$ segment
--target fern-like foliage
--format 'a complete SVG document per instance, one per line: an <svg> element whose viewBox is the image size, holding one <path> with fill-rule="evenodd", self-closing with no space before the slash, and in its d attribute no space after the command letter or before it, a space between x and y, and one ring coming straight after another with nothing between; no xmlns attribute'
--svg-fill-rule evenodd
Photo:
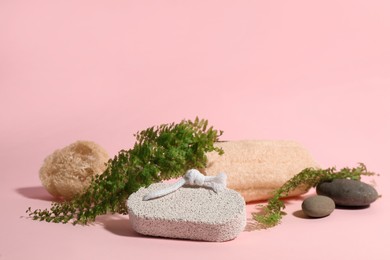
<svg viewBox="0 0 390 260"><path fill-rule="evenodd" d="M338 172L334 167L326 169L320 169L306 168L289 180L278 189L275 192L273 197L268 200L268 204L262 208L260 213L254 213L253 218L259 223L262 228L267 228L275 226L279 224L284 214L283 210L285 205L281 198L288 196L289 192L303 185L307 190L318 185L320 183L326 181L330 181L334 179L346 179L360 180L362 175L374 175L374 173L367 171L365 164L360 163L358 167L352 169L347 167L343 168Z"/></svg>
<svg viewBox="0 0 390 260"><path fill-rule="evenodd" d="M136 141L132 149L120 151L117 155L108 162L107 169L100 175L93 179L90 186L81 194L69 201L59 202L53 202L50 209L37 209L32 211L30 207L27 212L32 219L36 220L59 223L87 224L94 221L97 216L109 213L127 214L126 201L128 196L142 187L148 186L152 183L181 176L190 168L204 168L207 161L206 152L216 151L221 155L223 151L213 145L222 134L222 131L214 130L213 127L208 127L208 121L197 117L194 121L184 120L177 124L164 124L157 127L152 127L135 134Z"/></svg>

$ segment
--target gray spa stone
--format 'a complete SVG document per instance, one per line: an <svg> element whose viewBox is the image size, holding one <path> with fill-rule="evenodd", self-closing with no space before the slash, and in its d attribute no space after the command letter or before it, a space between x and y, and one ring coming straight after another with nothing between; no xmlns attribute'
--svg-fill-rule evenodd
<svg viewBox="0 0 390 260"><path fill-rule="evenodd" d="M335 209L335 205L334 201L330 198L325 196L317 195L306 198L303 202L302 205L302 209L305 214L310 217L318 218L327 216L331 214L334 210Z"/></svg>
<svg viewBox="0 0 390 260"><path fill-rule="evenodd" d="M327 196L333 199L337 206L353 206L355 207L360 206L368 206L378 198L378 194L376 190L371 186L363 182L357 180L343 179L336 179L329 182L324 182L317 185L316 190L317 194Z"/></svg>
<svg viewBox="0 0 390 260"><path fill-rule="evenodd" d="M170 185L165 183L156 183L146 188L142 188L136 192L129 196L127 203L129 213L130 223L133 229L140 234L162 237L209 241L226 241L234 239L244 230L246 223L246 215L245 202L243 198L238 192L229 189L225 189L217 193L210 189L201 187L190 187L185 186L172 193L160 198L144 201L143 197L151 191L163 189Z"/></svg>

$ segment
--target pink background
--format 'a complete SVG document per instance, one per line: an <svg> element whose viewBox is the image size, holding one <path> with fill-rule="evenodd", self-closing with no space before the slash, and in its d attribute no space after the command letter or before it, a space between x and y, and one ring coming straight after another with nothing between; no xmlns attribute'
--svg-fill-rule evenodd
<svg viewBox="0 0 390 260"><path fill-rule="evenodd" d="M64 1L40 0L33 1L1 0L0 5L0 221L0 259L120 259L161 257L165 259L209 259L219 257L230 259L244 258L277 259L389 259L389 191L390 104L390 5L388 1L329 0L321 1L178 0L156 1L93 0ZM382 198L365 210L337 210L328 218L309 220L298 214L303 197L289 201L282 224L272 229L242 233L236 240L224 243L210 243L141 237L131 230L126 216L107 216L100 218L97 224L86 227L35 222L25 217L26 207L45 208L50 206L51 196L41 187L38 172L44 158L56 149L80 139L93 140L107 149L113 157L120 149L133 147L134 139L132 134L149 126L193 118L197 115L208 119L212 125L225 131L223 140L252 139L289 139L301 142L323 167L356 166L357 162L364 162L368 168L382 175L374 179ZM249 213L254 211L256 203L247 206Z"/></svg>

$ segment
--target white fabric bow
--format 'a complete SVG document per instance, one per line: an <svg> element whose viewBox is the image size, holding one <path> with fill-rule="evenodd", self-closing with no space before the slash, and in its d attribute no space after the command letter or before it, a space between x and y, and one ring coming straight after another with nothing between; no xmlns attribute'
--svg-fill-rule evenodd
<svg viewBox="0 0 390 260"><path fill-rule="evenodd" d="M166 195L175 191L184 185L194 186L207 187L213 189L213 191L217 193L222 190L226 188L226 181L227 177L225 173L221 173L216 176L206 176L201 173L196 169L192 169L187 171L185 175L172 185L166 188L161 190L153 191L143 197L143 200L146 201L152 199L161 197Z"/></svg>

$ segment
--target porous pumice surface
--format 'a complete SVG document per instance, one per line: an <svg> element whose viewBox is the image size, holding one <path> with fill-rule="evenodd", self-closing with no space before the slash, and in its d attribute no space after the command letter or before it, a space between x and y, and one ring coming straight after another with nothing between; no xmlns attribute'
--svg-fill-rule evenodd
<svg viewBox="0 0 390 260"><path fill-rule="evenodd" d="M210 189L201 187L193 187L185 186L172 193L162 197L146 201L143 201L143 197L151 191L163 189L171 184L163 183L156 183L146 188L142 188L128 197L127 204L131 226L137 232L141 234L153 236L184 239L220 242L234 239L244 230L246 223L246 218L245 201L239 193L230 189L225 189L217 193Z"/></svg>

